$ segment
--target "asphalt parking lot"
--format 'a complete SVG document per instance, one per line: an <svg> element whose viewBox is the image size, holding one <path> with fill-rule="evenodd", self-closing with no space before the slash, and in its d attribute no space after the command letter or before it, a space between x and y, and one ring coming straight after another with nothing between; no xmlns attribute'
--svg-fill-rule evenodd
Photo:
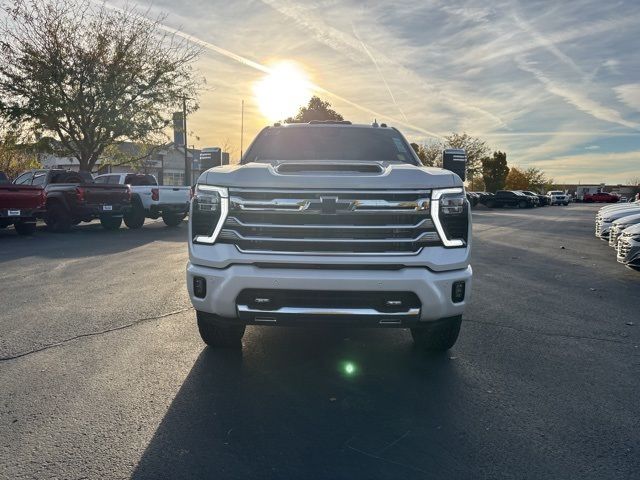
<svg viewBox="0 0 640 480"><path fill-rule="evenodd" d="M479 210L474 213L474 293L457 345L446 355L428 356L414 351L408 331L391 330L248 328L242 353L209 351L200 341L184 285L186 224L173 230L156 221L139 230L103 231L98 224L82 225L70 234L54 235L41 230L32 238L17 237L11 229L0 231L0 479L61 478L214 478L218 479L495 478L632 479L640 472L640 274L616 263L612 249L592 235L596 204L526 210ZM355 366L351 375L344 372L345 361Z"/></svg>

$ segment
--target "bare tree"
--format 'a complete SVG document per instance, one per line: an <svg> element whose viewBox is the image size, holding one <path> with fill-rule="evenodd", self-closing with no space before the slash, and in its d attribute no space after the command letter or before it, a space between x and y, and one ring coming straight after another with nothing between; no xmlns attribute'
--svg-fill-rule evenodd
<svg viewBox="0 0 640 480"><path fill-rule="evenodd" d="M81 169L90 171L107 147L127 140L158 144L170 122L171 112L181 107L183 97L195 99L201 82L194 74L193 65L201 49L162 27L162 18L150 20L133 8L118 9L88 0L6 0L1 7L7 18L0 28L0 113L15 124L28 124L35 130L55 136L62 154L77 157ZM196 101L190 100L189 111L198 107Z"/></svg>
<svg viewBox="0 0 640 480"><path fill-rule="evenodd" d="M640 176L636 176L628 179L627 184L633 186L640 186Z"/></svg>

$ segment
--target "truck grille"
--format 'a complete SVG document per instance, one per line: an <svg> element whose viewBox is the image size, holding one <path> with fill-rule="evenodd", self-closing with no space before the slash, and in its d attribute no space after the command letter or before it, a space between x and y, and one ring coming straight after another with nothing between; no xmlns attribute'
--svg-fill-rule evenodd
<svg viewBox="0 0 640 480"><path fill-rule="evenodd" d="M241 251L263 253L280 253L373 254L377 253L408 254L418 253L422 247L442 244L430 215L430 190L368 191L329 191L297 190L243 189L230 189L229 213L218 238L218 242L236 245ZM452 224L451 229L460 230L460 226Z"/></svg>
<svg viewBox="0 0 640 480"><path fill-rule="evenodd" d="M599 237L601 236L602 226L602 220L599 216L596 218L595 227L595 235Z"/></svg>
<svg viewBox="0 0 640 480"><path fill-rule="evenodd" d="M631 245L628 243L624 237L622 237L619 241L617 247L617 257L619 261L623 261L629 253L631 249Z"/></svg>
<svg viewBox="0 0 640 480"><path fill-rule="evenodd" d="M618 226L614 224L614 225L611 226L610 231L609 238L608 242L610 246L615 247L617 243L619 237L622 232L618 227Z"/></svg>

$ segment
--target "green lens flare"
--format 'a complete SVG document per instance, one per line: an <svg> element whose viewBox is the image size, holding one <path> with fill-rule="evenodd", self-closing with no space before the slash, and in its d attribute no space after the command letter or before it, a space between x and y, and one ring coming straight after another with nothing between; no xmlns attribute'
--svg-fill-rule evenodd
<svg viewBox="0 0 640 480"><path fill-rule="evenodd" d="M350 362L344 362L342 368L343 372L348 376L352 376L352 375L356 374L357 370L356 366L354 363Z"/></svg>

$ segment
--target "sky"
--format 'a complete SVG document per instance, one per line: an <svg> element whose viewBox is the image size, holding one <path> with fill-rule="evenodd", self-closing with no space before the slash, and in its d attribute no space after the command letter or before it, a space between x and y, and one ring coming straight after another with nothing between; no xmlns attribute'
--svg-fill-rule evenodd
<svg viewBox="0 0 640 480"><path fill-rule="evenodd" d="M164 25L178 29L204 49L196 67L206 79L206 87L201 93L199 110L189 118L190 142L198 147L229 146L234 160L240 153L241 103L244 99L244 150L260 129L274 120L264 115L264 82L270 71L286 62L309 80L309 94L317 94L353 123L385 122L400 129L411 141L429 142L454 132L465 132L485 139L492 149L506 151L509 164L542 169L558 182L623 184L640 175L640 1L506 2L403 1L309 0L191 1L157 0L132 2L153 16L165 13ZM123 5L116 0L108 0L107 5Z"/></svg>

